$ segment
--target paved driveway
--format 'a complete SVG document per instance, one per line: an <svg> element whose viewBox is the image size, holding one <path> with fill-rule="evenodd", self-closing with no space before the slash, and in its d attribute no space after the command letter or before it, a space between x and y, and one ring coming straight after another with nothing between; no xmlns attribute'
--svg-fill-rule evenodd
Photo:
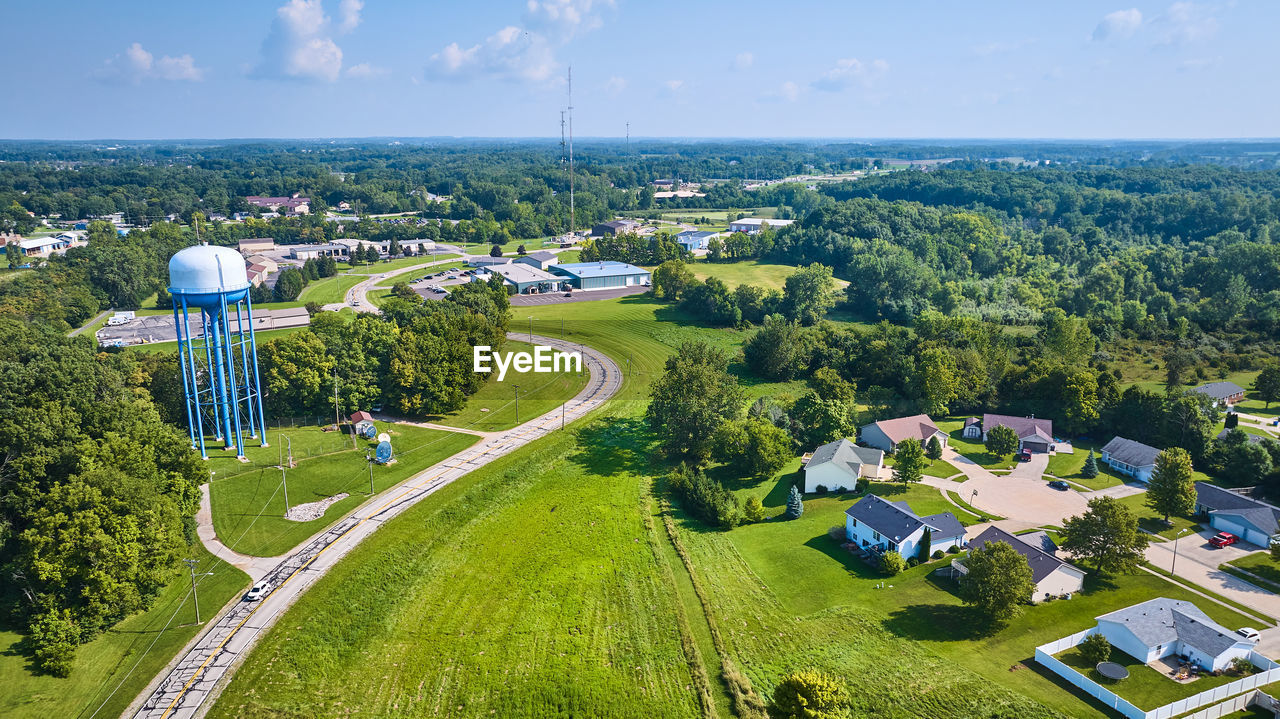
<svg viewBox="0 0 1280 719"><path fill-rule="evenodd" d="M1208 545L1208 540L1217 530L1208 529L1195 534L1184 534L1177 543L1176 568L1174 564L1174 542L1152 542L1146 551L1146 557L1155 566L1167 573L1174 568L1177 576L1202 586L1239 603L1273 617L1280 617L1280 597L1217 569L1219 565L1260 550L1253 544L1239 544L1217 549Z"/></svg>

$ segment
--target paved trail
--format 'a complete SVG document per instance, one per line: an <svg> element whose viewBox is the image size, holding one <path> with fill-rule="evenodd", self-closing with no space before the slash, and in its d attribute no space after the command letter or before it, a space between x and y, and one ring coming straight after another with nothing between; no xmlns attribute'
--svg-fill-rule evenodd
<svg viewBox="0 0 1280 719"><path fill-rule="evenodd" d="M566 404L563 416L559 408L509 430L492 434L470 447L372 498L345 518L289 554L265 560L274 563L263 575L273 583L269 593L261 602L238 602L211 621L205 632L174 666L147 688L133 716L137 719L186 719L200 715L216 687L223 686L255 643L310 586L384 523L456 479L561 428L563 422L571 422L598 408L618 391L622 377L619 367L601 352L580 345L534 335L537 343L566 351L581 351L590 373L589 385ZM257 558L244 558L256 572ZM509 333L510 338L528 338L526 333Z"/></svg>

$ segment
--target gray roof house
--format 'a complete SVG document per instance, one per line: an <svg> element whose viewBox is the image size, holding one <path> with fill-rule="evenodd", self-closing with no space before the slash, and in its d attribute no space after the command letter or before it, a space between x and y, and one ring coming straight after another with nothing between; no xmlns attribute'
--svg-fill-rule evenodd
<svg viewBox="0 0 1280 719"><path fill-rule="evenodd" d="M1207 515L1211 528L1233 534L1248 542L1264 548L1268 547L1272 536L1280 534L1280 508L1245 495L1240 491L1229 490L1204 482L1196 482L1196 513Z"/></svg>
<svg viewBox="0 0 1280 719"><path fill-rule="evenodd" d="M841 439L816 448L806 463L804 469L805 473L804 492L809 493L817 492L819 486L832 490L855 488L858 478L865 477L872 479L878 478L883 468L884 451L872 448L860 447L845 439Z"/></svg>
<svg viewBox="0 0 1280 719"><path fill-rule="evenodd" d="M1117 471L1127 474L1142 482L1148 482L1154 470L1156 459L1162 450L1142 443L1116 436L1101 449L1101 460Z"/></svg>
<svg viewBox="0 0 1280 719"><path fill-rule="evenodd" d="M926 414L917 415L879 421L863 426L860 431L860 438L864 444L887 451L896 451L897 445L905 439L912 438L919 440L923 445L927 445L931 438L937 437L942 446L947 446L948 436L940 430Z"/></svg>
<svg viewBox="0 0 1280 719"><path fill-rule="evenodd" d="M1190 391L1203 394L1211 398L1216 404L1230 406L1244 399L1245 390L1233 382L1219 381L1204 384L1196 387Z"/></svg>
<svg viewBox="0 0 1280 719"><path fill-rule="evenodd" d="M997 426L1008 426L1019 436L1019 449L1025 449L1035 452L1048 452L1054 442L1052 420L1032 416L1024 417L985 413L980 423L971 423L966 421L962 435L967 438L985 440L990 429Z"/></svg>
<svg viewBox="0 0 1280 719"><path fill-rule="evenodd" d="M968 544L971 550L982 548L986 543L1004 541L1026 559L1032 572L1032 578L1035 588L1030 598L1033 603L1052 597L1078 592L1082 590L1085 572L1044 549L1044 542L1049 538L1033 535L1014 535L991 525ZM961 575L966 573L962 559L956 559L952 565Z"/></svg>
<svg viewBox="0 0 1280 719"><path fill-rule="evenodd" d="M1113 646L1144 662L1151 662L1170 655L1186 656L1207 670L1218 670L1227 666L1235 657L1249 657L1256 643L1217 623L1191 602L1160 597L1097 617L1097 631L1103 634Z"/></svg>
<svg viewBox="0 0 1280 719"><path fill-rule="evenodd" d="M1252 444L1259 444L1268 440L1270 438L1250 433L1245 433L1248 442ZM1230 429L1224 429L1216 435L1216 439L1220 440L1224 440L1232 430Z"/></svg>
<svg viewBox="0 0 1280 719"><path fill-rule="evenodd" d="M925 531L929 531L929 544L922 550L927 554L964 544L964 527L952 513L943 513L921 517L914 513L906 502L892 502L873 494L868 494L846 510L846 535L851 543L871 551L896 551L905 558L917 556L922 549Z"/></svg>

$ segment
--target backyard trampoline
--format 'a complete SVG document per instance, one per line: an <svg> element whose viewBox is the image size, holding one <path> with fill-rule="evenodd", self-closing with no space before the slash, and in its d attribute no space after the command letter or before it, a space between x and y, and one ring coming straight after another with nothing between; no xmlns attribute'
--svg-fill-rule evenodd
<svg viewBox="0 0 1280 719"><path fill-rule="evenodd" d="M1108 661L1097 663L1096 669L1100 675L1108 679L1115 681L1121 680L1129 677L1129 671L1123 666L1117 663Z"/></svg>

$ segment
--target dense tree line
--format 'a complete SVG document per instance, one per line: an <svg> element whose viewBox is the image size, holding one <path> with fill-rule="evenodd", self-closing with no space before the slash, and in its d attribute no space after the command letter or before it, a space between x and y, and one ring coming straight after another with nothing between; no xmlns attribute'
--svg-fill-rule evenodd
<svg viewBox="0 0 1280 719"><path fill-rule="evenodd" d="M193 517L198 503L200 482L207 476L183 431L165 422L152 400L150 367L126 354L98 354L89 338L70 339L48 327L0 317L0 450L6 459L0 469L0 570L5 578L0 595L6 609L27 631L26 646L41 669L62 676L69 674L75 648L129 614L147 608L173 576L188 543L194 539Z"/></svg>
<svg viewBox="0 0 1280 719"><path fill-rule="evenodd" d="M274 416L325 415L334 411L335 382L339 410L344 414L382 404L398 415L420 417L457 410L484 383L486 376L472 371L471 346L486 345L498 348L504 344L510 306L504 286L499 282L461 284L442 301L432 302L396 297L385 300L382 315L362 314L349 322L337 313L317 313L309 328L263 343L258 349L268 413Z"/></svg>

